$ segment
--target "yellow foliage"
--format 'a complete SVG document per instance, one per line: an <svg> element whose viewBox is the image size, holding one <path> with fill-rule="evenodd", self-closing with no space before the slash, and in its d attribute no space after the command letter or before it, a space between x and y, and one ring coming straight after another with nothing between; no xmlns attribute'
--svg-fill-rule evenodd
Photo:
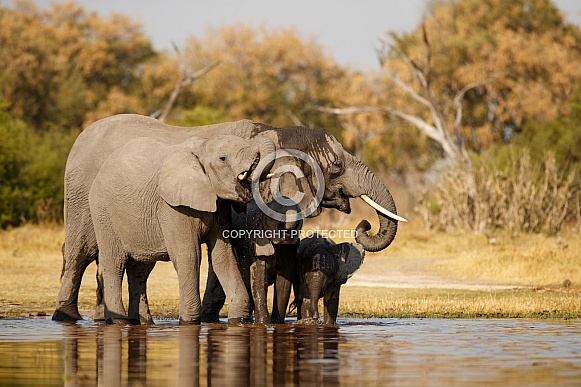
<svg viewBox="0 0 581 387"><path fill-rule="evenodd" d="M305 105L318 103L324 95L329 83L333 83L342 73L341 69L330 56L311 38L305 38L293 29L270 30L265 27L254 28L238 24L208 30L206 36L199 38L191 37L186 44L184 55L190 68L201 68L211 62L220 61L219 67L208 74L195 85L200 92L201 102L208 105L225 109L228 119L250 118L278 126L287 126L292 123L289 112L298 117L302 116Z"/></svg>
<svg viewBox="0 0 581 387"><path fill-rule="evenodd" d="M429 56L421 25L410 34L394 35L395 46L404 53L420 68L426 73L436 101L445 115L451 131L456 109L452 101L457 92L467 85L485 80L491 81L467 93L463 102L464 124L458 135L476 150L500 139L500 133L504 125L521 126L526 119L554 119L569 108L571 98L581 80L581 31L576 27L567 23L553 4L548 0L506 2L502 0L464 0L455 2L436 2L425 19L424 24L429 47ZM401 55L392 51L385 70L395 72L401 80L424 96ZM394 90L393 99L400 102L394 106L426 119L430 112L416 101L410 101L409 96L401 90Z"/></svg>

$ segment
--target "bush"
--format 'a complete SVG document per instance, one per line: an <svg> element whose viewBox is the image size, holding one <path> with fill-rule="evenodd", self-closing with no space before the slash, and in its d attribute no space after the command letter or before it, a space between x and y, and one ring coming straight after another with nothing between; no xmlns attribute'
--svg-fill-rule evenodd
<svg viewBox="0 0 581 387"><path fill-rule="evenodd" d="M65 133L60 129L56 128L50 129L43 133L38 133L31 127L19 120L12 118L0 105L0 228L19 225L26 222L60 221L62 217L63 189L63 178L66 159L75 137L74 133Z"/></svg>
<svg viewBox="0 0 581 387"><path fill-rule="evenodd" d="M443 230L462 229L479 231L501 229L514 233L525 232L545 232L553 234L559 231L564 224L571 223L581 227L581 192L579 184L579 171L575 169L566 171L558 166L552 153L547 153L541 162L533 162L528 151L524 150L509 160L507 167L503 170L484 164L477 165L472 172L461 168L451 168L445 172L440 182L430 197L423 199L428 226ZM467 181L470 181L470 173L474 173L475 195L470 195Z"/></svg>

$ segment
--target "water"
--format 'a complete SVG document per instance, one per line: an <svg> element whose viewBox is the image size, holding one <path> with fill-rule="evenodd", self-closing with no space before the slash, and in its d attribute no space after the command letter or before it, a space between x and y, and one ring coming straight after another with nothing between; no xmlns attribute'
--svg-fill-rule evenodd
<svg viewBox="0 0 581 387"><path fill-rule="evenodd" d="M178 326L175 321L159 321L153 326L114 326L85 321L75 324L63 324L44 319L0 319L0 385L23 385L184 386L341 385L349 386L422 385L581 385L581 320L455 320L433 319L339 319L339 327L305 326L291 324L267 326L229 326L225 324L204 324L200 326Z"/></svg>

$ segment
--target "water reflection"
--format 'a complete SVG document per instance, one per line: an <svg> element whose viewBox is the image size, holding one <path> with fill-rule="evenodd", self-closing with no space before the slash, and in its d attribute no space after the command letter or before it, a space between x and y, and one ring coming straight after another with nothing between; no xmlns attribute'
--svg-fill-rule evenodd
<svg viewBox="0 0 581 387"><path fill-rule="evenodd" d="M89 328L74 324L63 324L64 334L60 357L63 362L63 377L65 386L91 385L106 386L141 386L174 379L177 386L222 385L234 386L293 385L336 385L339 380L339 346L340 336L338 327L281 325L259 326L232 326L224 324L214 324L199 326L175 326L151 327L137 326L121 327L113 325L98 324Z"/></svg>
<svg viewBox="0 0 581 387"><path fill-rule="evenodd" d="M231 326L224 324L204 324L200 326L180 326L173 322L161 321L151 326L114 326L85 321L78 324L61 324L46 320L0 320L0 385L131 386L156 385L196 386L331 385L364 385L471 384L477 380L487 384L508 385L551 385L576 384L581 378L581 320L568 321L518 320L343 320L338 327L308 326L290 324L262 326Z"/></svg>

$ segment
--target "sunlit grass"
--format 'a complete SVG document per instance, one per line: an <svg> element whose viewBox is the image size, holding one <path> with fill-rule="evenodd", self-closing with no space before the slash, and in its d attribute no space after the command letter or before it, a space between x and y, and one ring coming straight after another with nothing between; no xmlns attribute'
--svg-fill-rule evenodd
<svg viewBox="0 0 581 387"><path fill-rule="evenodd" d="M481 283L494 283L527 287L527 289L484 291L433 289L391 289L387 283L380 287L344 286L341 291L340 316L393 317L542 317L581 318L581 266L580 262L581 237L573 231L562 233L558 238L541 235L526 235L490 238L480 234L449 234L407 230L402 226L394 243L384 252L367 255L363 268L355 275L390 273L395 257L404 257L397 269L405 273L418 272ZM64 236L62 225L26 226L0 232L0 316L52 315L60 283L59 279L62 267L61 247ZM176 273L171 263L159 262L152 273L148 285L148 290L151 310L155 317L177 318L179 298ZM79 298L79 305L83 315L90 317L95 301L95 280L96 264L91 264L85 274ZM201 283L205 284L207 264L204 260L201 272ZM560 285L566 277L573 283L570 289L564 289Z"/></svg>
<svg viewBox="0 0 581 387"><path fill-rule="evenodd" d="M496 318L577 318L581 317L581 298L579 292L561 292L530 290L514 290L480 291L445 289L399 289L356 287L345 287L342 291L340 305L340 317L356 317L443 318L473 318L477 317Z"/></svg>

